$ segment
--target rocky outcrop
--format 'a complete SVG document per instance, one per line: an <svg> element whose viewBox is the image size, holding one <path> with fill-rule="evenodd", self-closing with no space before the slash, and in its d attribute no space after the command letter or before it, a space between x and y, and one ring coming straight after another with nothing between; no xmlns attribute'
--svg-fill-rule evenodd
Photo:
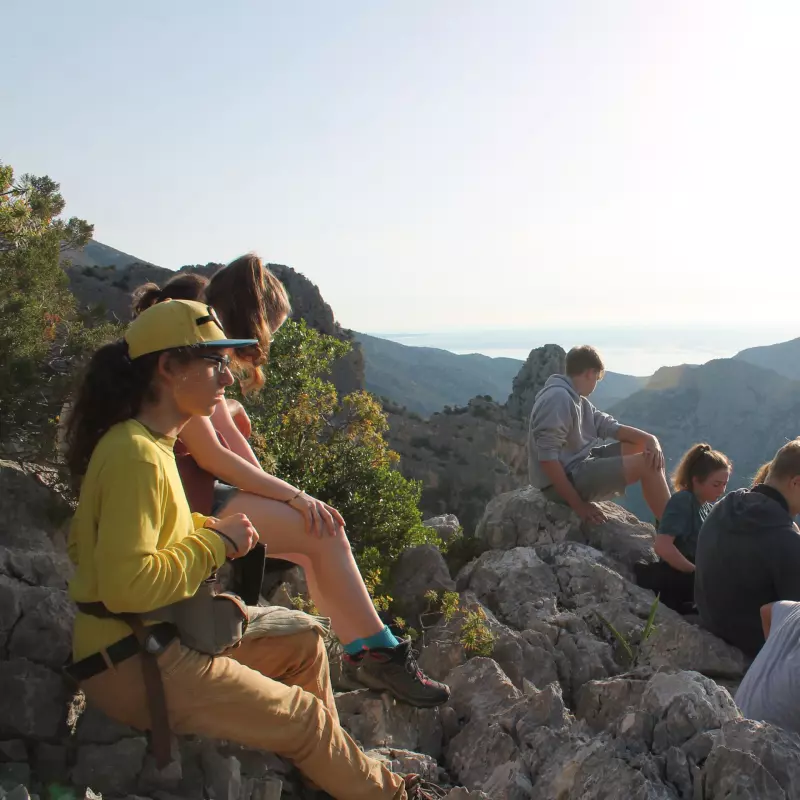
<svg viewBox="0 0 800 800"><path fill-rule="evenodd" d="M421 504L424 513L440 515L454 510L467 532L472 531L482 515L488 501L497 494L511 490L527 483L527 457L525 428L519 421L511 418L502 406L483 398L474 398L466 407L435 414L425 421L403 413L391 411L387 414L390 427L387 438L392 448L401 456L400 469L406 477L421 481L423 485Z"/></svg>
<svg viewBox="0 0 800 800"><path fill-rule="evenodd" d="M331 377L340 395L365 388L364 361L361 348L351 332L342 328L336 321L331 307L325 302L317 286L302 274L285 265L272 264L268 266L285 285L293 307L293 318L305 320L309 326L350 344L351 351L334 364ZM138 262L122 267L66 266L70 289L83 307L100 307L110 316L123 321L130 320L130 294L136 287L150 281L161 285L175 275L173 271L150 264ZM193 271L210 278L223 264L210 264L185 267L181 271Z"/></svg>
<svg viewBox="0 0 800 800"><path fill-rule="evenodd" d="M563 348L554 344L548 344L531 351L526 361L513 381L511 393L506 404L506 408L511 416L527 423L532 409L536 394L541 390L549 377L554 374L564 374L566 354Z"/></svg>
<svg viewBox="0 0 800 800"><path fill-rule="evenodd" d="M426 545L406 552L398 564L393 590L403 607L423 618L420 663L431 676L448 681L452 691L450 702L438 709L416 709L360 688L336 696L343 724L370 754L401 772L413 771L444 785L465 784L445 797L502 800L606 800L617 797L666 800L800 798L800 738L767 724L742 719L725 685L734 686L746 666L740 653L668 609L657 609L655 633L643 643L640 634L654 597L631 582L630 569L636 558L652 558L652 529L609 503L603 506L610 521L601 526L582 526L571 514L528 487L494 499L477 529L480 555L452 577L438 550ZM14 465L0 464L0 491L13 501L0 525L0 791L21 800L47 784L72 785L80 795L175 800L205 796L247 800L312 797L289 764L271 754L191 737L175 740L173 763L163 772L156 771L143 734L107 719L62 682L57 664L68 641L70 610L64 593L70 567L56 532L65 510L46 490ZM438 618L423 605L428 590L459 592L459 610ZM490 635L476 656L469 630L477 621ZM637 658L633 665L604 621L609 622L627 639ZM281 588L287 596L305 592L304 582L295 575ZM54 647L40 648L42 638Z"/></svg>

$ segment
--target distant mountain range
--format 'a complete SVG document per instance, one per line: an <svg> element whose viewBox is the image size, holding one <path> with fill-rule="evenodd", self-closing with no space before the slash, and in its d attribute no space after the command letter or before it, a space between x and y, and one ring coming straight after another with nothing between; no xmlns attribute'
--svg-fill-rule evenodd
<svg viewBox="0 0 800 800"><path fill-rule="evenodd" d="M658 370L645 387L612 407L609 412L625 423L648 430L658 436L667 458L668 467L671 472L685 450L694 443L704 441L724 452L732 459L734 467L729 489L749 485L758 467L773 456L776 450L787 441L800 435L800 383L770 369L758 366L739 356L735 358L715 360L701 366L670 367ZM644 519L650 516L639 493L629 493L625 505ZM759 348L763 357L771 348Z"/></svg>
<svg viewBox="0 0 800 800"><path fill-rule="evenodd" d="M69 260L74 267L112 267L119 269L137 263L153 266L151 263L91 239L83 249L65 251L63 257Z"/></svg>
<svg viewBox="0 0 800 800"><path fill-rule="evenodd" d="M447 406L463 407L474 397L487 396L500 403L505 403L511 392L513 380L523 366L523 361L510 358L494 358L479 354L456 354L442 349L402 345L390 340L359 333L353 333L364 353L366 390L424 416L429 416ZM592 401L598 408L605 409L643 387L649 379L609 372L592 395Z"/></svg>
<svg viewBox="0 0 800 800"><path fill-rule="evenodd" d="M448 406L464 406L473 396L487 396L504 403L510 392L513 379L524 362L509 358L493 358L480 354L458 355L437 348L407 346L388 340L355 332L355 339L361 344L364 355L366 388L375 395L387 398L413 412L427 416Z"/></svg>
<svg viewBox="0 0 800 800"><path fill-rule="evenodd" d="M772 345L745 349L733 358L746 361L755 365L770 369L786 377L796 380L800 380L800 338Z"/></svg>
<svg viewBox="0 0 800 800"><path fill-rule="evenodd" d="M342 393L363 387L391 401L389 441L400 454L403 473L423 481L423 508L427 513L455 512L468 527L478 521L486 501L499 492L527 483L526 441L528 421L505 405L524 362L507 358L490 358L481 354L457 355L445 350L408 346L371 336L342 330L315 285L288 267L271 265L290 292L296 315L322 331L356 343L353 352L334 369L334 380ZM664 367L648 378L608 373L592 396L592 402L628 424L653 431L661 441L671 470L691 443L705 441L729 454L735 465L730 488L747 485L758 466L773 455L784 442L800 434L800 338L789 342L744 350L732 359L715 360L701 366ZM94 241L81 253L71 255L72 265L67 267L71 289L84 305L101 304L120 319L129 319L130 291L147 280L164 281L174 273ZM524 389L531 397L553 368L546 352L550 345L533 354L535 380ZM631 491L623 504L646 520L650 518L640 494ZM210 276L220 265L210 264L188 268Z"/></svg>

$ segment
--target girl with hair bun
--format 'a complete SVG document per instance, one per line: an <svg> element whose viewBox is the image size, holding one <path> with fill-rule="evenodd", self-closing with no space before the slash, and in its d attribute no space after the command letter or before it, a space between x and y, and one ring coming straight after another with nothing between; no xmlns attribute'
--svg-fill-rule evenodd
<svg viewBox="0 0 800 800"><path fill-rule="evenodd" d="M155 282L149 282L140 286L132 294L132 315L137 316L152 305L167 299L171 299L197 301L201 299L208 283L208 279L196 273L181 273L170 279L161 289Z"/></svg>
<svg viewBox="0 0 800 800"><path fill-rule="evenodd" d="M639 564L636 568L637 583L641 586L658 593L663 604L681 613L692 613L694 609L694 591L695 553L700 530L713 505L724 493L731 473L732 465L728 457L704 442L692 446L682 457L672 476L675 492L668 502L659 524L654 549L660 560L653 564Z"/></svg>

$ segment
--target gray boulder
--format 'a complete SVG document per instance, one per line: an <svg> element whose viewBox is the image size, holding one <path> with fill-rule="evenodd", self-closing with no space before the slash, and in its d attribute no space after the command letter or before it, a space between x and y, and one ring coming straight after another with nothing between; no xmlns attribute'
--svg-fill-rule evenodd
<svg viewBox="0 0 800 800"><path fill-rule="evenodd" d="M424 596L430 590L438 592L455 590L455 586L441 552L430 543L405 550L399 557L393 571L393 587L392 596L395 602L397 611L404 617L408 624L416 628L420 626L420 616L429 609L429 605Z"/></svg>
<svg viewBox="0 0 800 800"><path fill-rule="evenodd" d="M441 754L443 733L439 709L422 709L399 703L385 693L377 694L364 689L340 694L335 698L342 725L365 749L388 748L425 753L435 758Z"/></svg>
<svg viewBox="0 0 800 800"><path fill-rule="evenodd" d="M423 525L436 531L442 541L447 544L462 534L462 527L457 516L453 514L444 514L423 520Z"/></svg>

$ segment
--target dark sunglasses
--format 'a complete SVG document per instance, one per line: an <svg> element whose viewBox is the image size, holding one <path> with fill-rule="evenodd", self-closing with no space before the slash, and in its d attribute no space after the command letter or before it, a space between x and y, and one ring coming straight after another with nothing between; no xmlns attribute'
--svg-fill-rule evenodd
<svg viewBox="0 0 800 800"><path fill-rule="evenodd" d="M223 356L212 354L199 356L202 359L212 361L217 364L217 371L221 376L226 370L230 368L231 362L231 357L227 355Z"/></svg>

